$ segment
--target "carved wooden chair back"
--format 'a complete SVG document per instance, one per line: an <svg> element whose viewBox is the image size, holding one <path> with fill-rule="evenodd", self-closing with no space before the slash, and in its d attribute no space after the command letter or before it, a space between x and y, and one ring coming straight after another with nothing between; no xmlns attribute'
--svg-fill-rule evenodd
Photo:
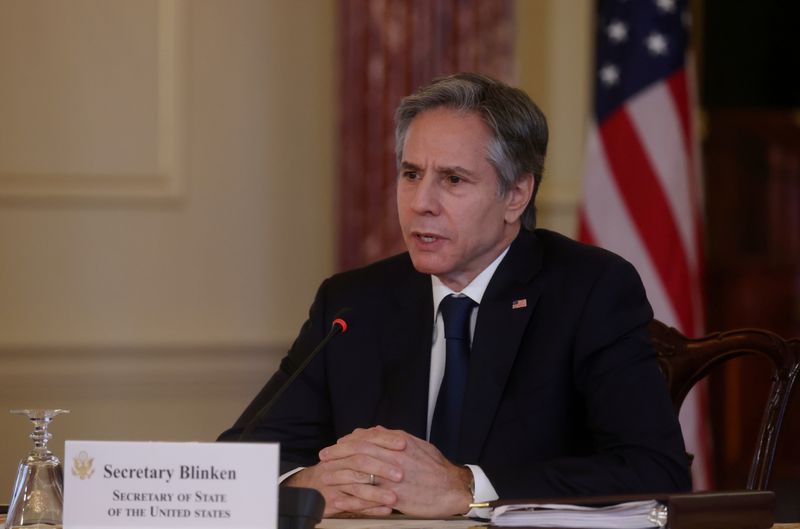
<svg viewBox="0 0 800 529"><path fill-rule="evenodd" d="M764 410L746 486L750 490L767 490L776 450L777 443L784 417L800 367L800 339L786 340L769 331L757 329L745 329L716 333L695 339L688 338L675 329L655 319L649 327L660 366L666 378L673 405L677 414L690 389L715 367L734 358L747 355L754 355L768 359L772 366L772 382Z"/></svg>

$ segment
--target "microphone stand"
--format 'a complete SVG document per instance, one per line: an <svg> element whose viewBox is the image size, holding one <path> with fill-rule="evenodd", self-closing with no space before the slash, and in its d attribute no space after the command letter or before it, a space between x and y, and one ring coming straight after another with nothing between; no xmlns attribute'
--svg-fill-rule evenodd
<svg viewBox="0 0 800 529"><path fill-rule="evenodd" d="M284 486L279 488L278 517L278 529L312 529L321 521L325 506L324 496L316 489ZM294 371L287 380L272 397L249 422L239 437L239 441L243 441L250 437L258 424L269 412L285 391L304 370L317 354L336 336L345 332L348 326L346 321L341 317L348 309L341 309L332 323L331 329L325 337Z"/></svg>

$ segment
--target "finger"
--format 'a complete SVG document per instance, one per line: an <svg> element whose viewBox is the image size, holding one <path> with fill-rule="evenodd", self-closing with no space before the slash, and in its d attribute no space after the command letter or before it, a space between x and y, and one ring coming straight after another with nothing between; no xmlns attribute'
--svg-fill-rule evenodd
<svg viewBox="0 0 800 529"><path fill-rule="evenodd" d="M387 449L394 450L403 450L407 445L407 440L408 434L400 430L391 430L379 426L367 429L356 429L350 434L339 439L336 444L341 443L354 441L367 441Z"/></svg>
<svg viewBox="0 0 800 529"><path fill-rule="evenodd" d="M326 485L345 485L349 483L363 483L369 485L370 483L370 475L365 472L360 472L347 468L342 468L344 469L332 470L322 475L322 482Z"/></svg>
<svg viewBox="0 0 800 529"><path fill-rule="evenodd" d="M362 455L368 456L382 461L391 462L395 461L399 451L386 448L368 441L352 440L348 441L343 441L331 446L326 447L319 452L319 457L321 461L328 461Z"/></svg>
<svg viewBox="0 0 800 529"><path fill-rule="evenodd" d="M392 508L387 506L380 506L378 507L369 508L358 512L358 514L369 516L389 516L392 512Z"/></svg>
<svg viewBox="0 0 800 529"><path fill-rule="evenodd" d="M437 461L441 461L446 460L445 456L441 453L439 449L431 443L418 438L411 438L408 449L411 451L418 450Z"/></svg>
<svg viewBox="0 0 800 529"><path fill-rule="evenodd" d="M387 481L398 482L402 480L404 473L399 466L362 454L350 456L322 462L325 471L322 477L324 484L334 485L352 483L358 483L369 484L376 479ZM372 481L370 475L376 476Z"/></svg>
<svg viewBox="0 0 800 529"><path fill-rule="evenodd" d="M374 473L368 473L356 471L349 469L340 469L325 473L322 477L323 483L327 485L341 485L357 483L364 484L374 485L377 477Z"/></svg>
<svg viewBox="0 0 800 529"><path fill-rule="evenodd" d="M337 490L346 494L337 497L334 501L335 508L352 512L382 506L392 507L397 501L397 496L393 491L374 486L361 484L351 484L337 487Z"/></svg>
<svg viewBox="0 0 800 529"><path fill-rule="evenodd" d="M360 513L366 512L372 510L378 510L385 509L385 511L391 512L392 508L387 506L379 505L372 502L368 502L355 497L344 494L338 496L326 505L331 505L331 512L335 514L343 512Z"/></svg>
<svg viewBox="0 0 800 529"><path fill-rule="evenodd" d="M337 487L327 487L323 489L323 495L325 499L325 507L324 516L327 517L344 512L360 512L383 508L391 508L372 502L353 497L343 492Z"/></svg>

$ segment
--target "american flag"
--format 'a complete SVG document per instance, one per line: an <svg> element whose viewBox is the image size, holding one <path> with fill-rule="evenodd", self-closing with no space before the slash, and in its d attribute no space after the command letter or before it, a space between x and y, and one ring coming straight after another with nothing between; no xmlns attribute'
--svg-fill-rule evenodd
<svg viewBox="0 0 800 529"><path fill-rule="evenodd" d="M599 0L597 23L596 81L593 118L588 137L584 197L579 218L579 239L612 250L632 262L642 277L656 318L690 336L703 333L703 319L701 284L701 225L702 213L699 162L693 111L695 106L692 71L688 47L689 12L686 0ZM710 488L710 452L705 404L705 386L690 394L681 409L681 420L688 451L696 455L692 467L695 490Z"/></svg>

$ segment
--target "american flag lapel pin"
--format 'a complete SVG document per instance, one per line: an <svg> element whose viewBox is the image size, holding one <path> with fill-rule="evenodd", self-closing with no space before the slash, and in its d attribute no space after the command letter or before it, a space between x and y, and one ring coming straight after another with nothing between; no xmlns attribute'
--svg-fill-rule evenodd
<svg viewBox="0 0 800 529"><path fill-rule="evenodd" d="M527 307L527 301L526 297L521 299L515 300L512 303L512 309L521 309Z"/></svg>

